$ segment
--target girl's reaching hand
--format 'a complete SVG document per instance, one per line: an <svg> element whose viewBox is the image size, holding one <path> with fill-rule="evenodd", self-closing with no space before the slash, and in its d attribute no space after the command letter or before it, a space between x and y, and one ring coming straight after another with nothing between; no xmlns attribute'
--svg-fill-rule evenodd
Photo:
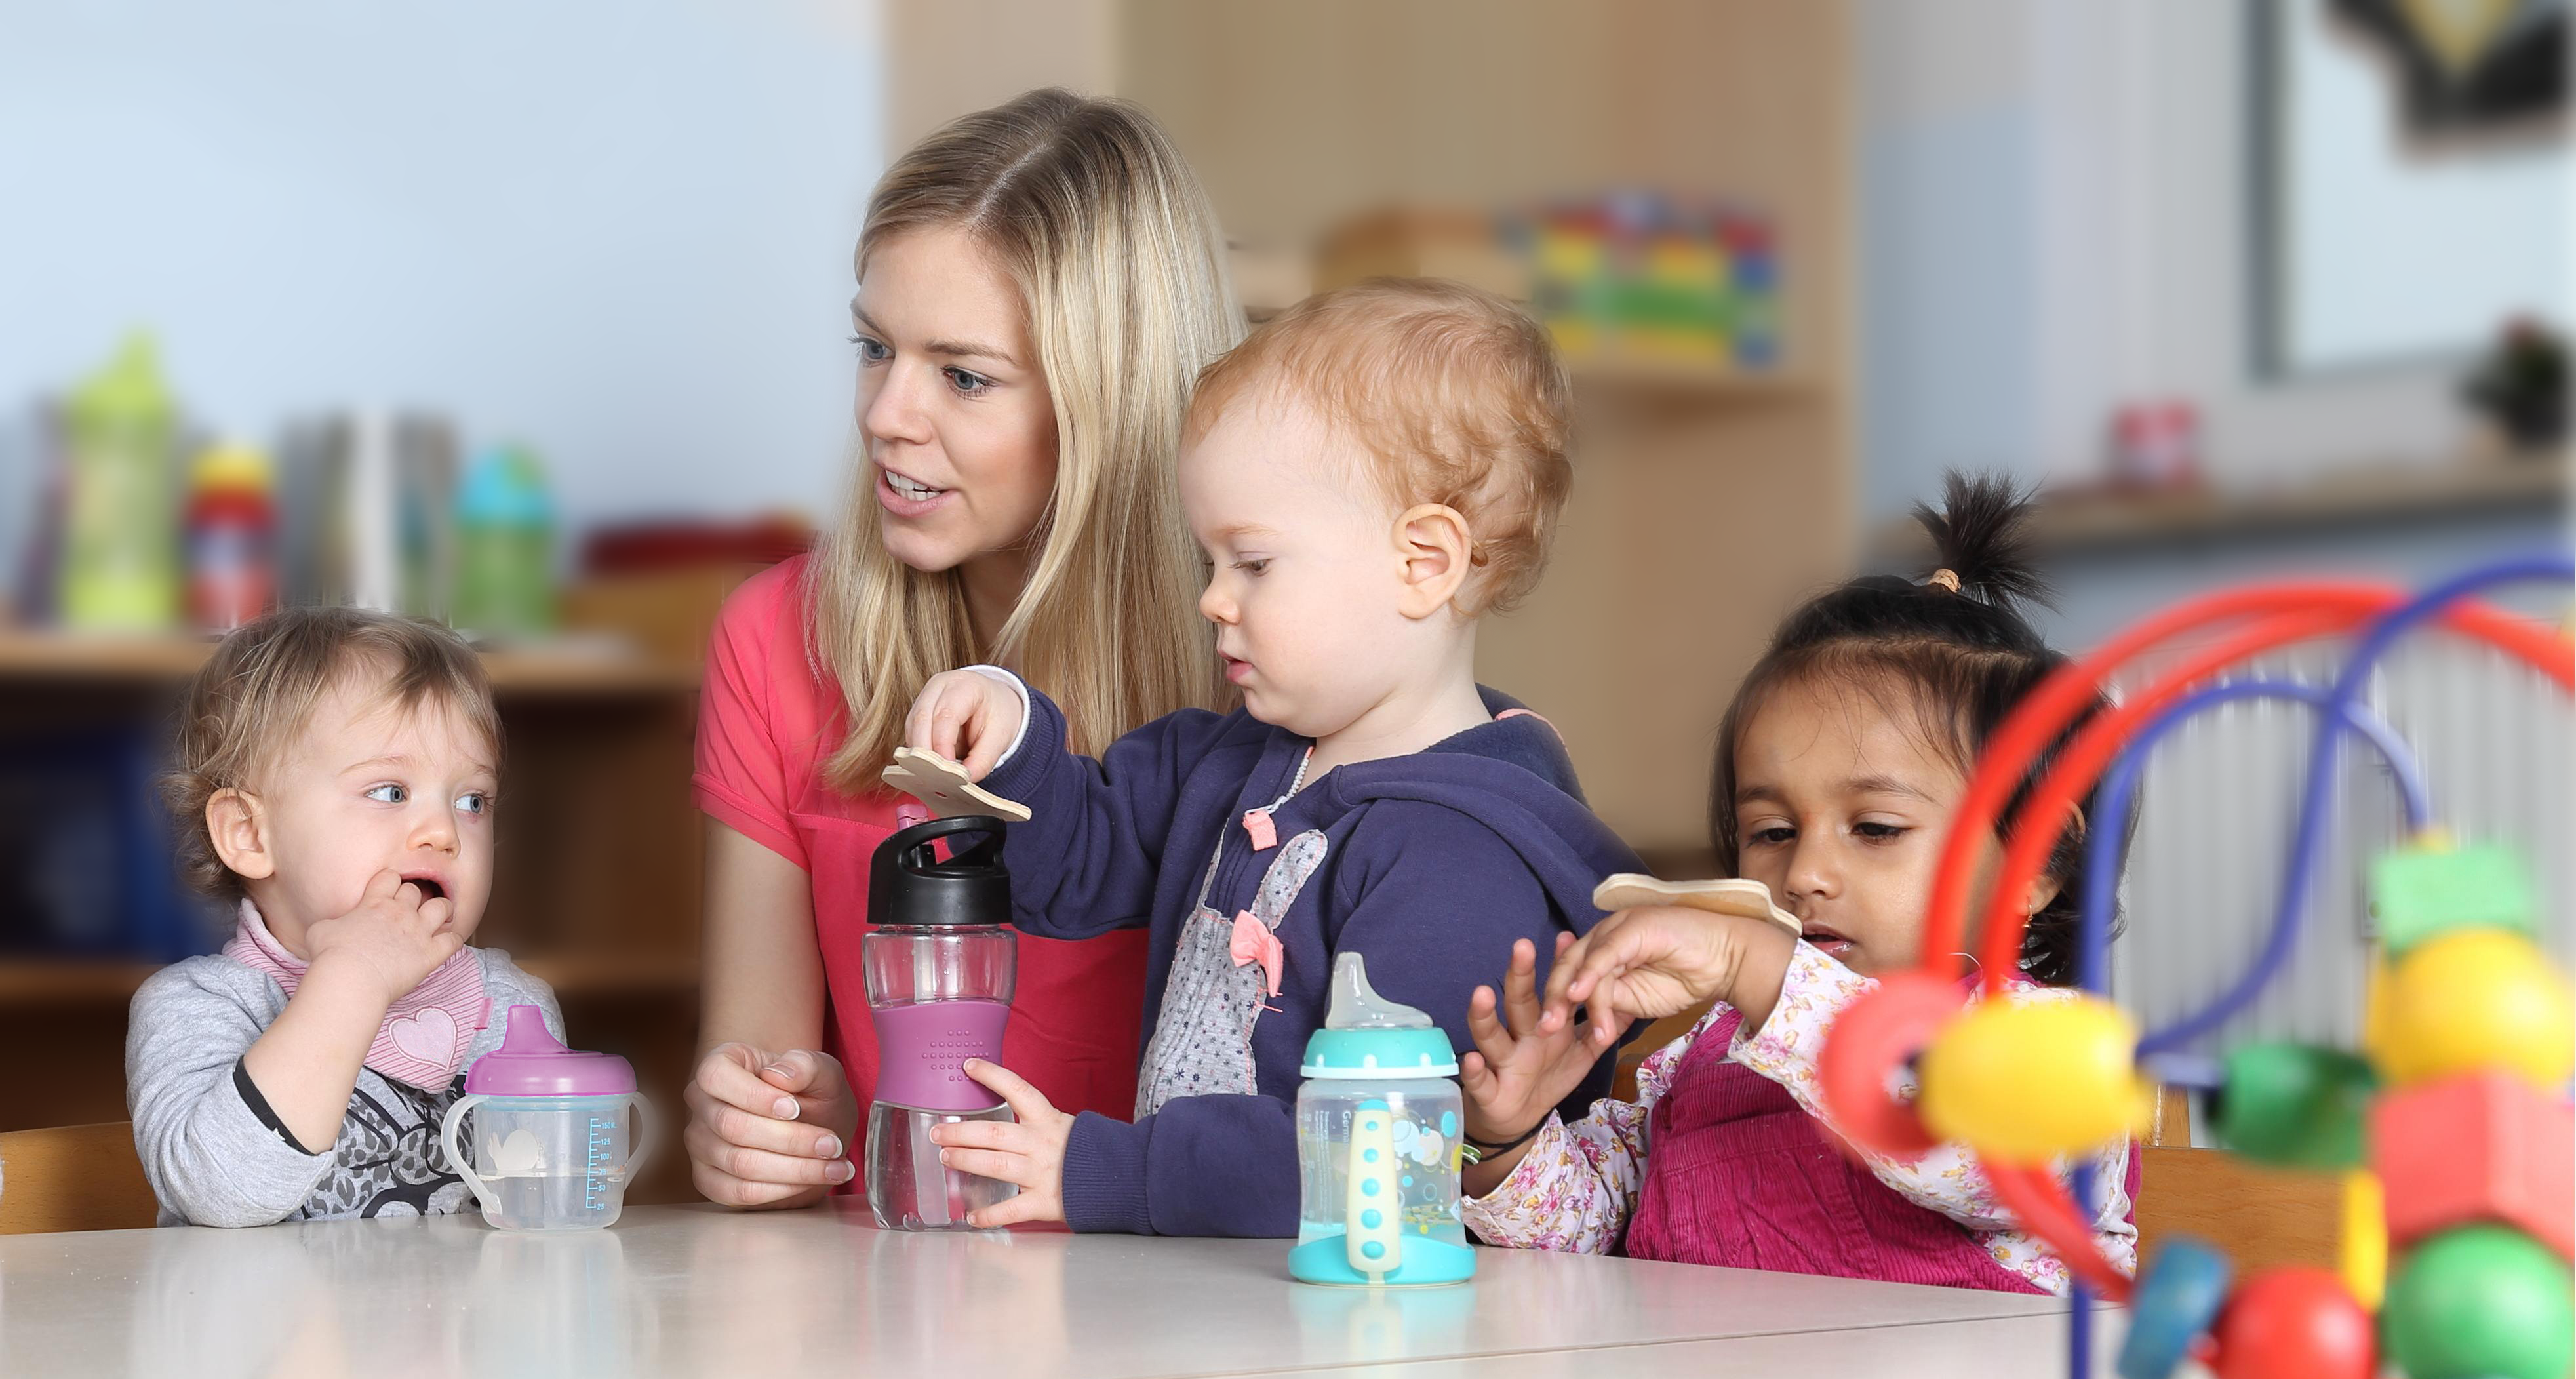
<svg viewBox="0 0 2576 1379"><path fill-rule="evenodd" d="M1018 1194L970 1214L968 1223L980 1230L1022 1223L1063 1221L1063 1166L1074 1117L1057 1110L1041 1091L1014 1073L983 1059L968 1059L961 1069L1007 1103L1017 1122L961 1121L933 1125L928 1132L931 1141L942 1146L940 1161L947 1168L1014 1184Z"/></svg>
<svg viewBox="0 0 2576 1379"><path fill-rule="evenodd" d="M1515 942L1499 1002L1492 988L1480 986L1472 995L1467 1023L1478 1047L1460 1061L1467 1138L1486 1145L1506 1145L1524 1139L1583 1079L1626 1030L1629 1020L1623 1015L1575 1021L1571 1002L1552 1002L1542 1007L1536 990L1534 945L1526 938ZM1559 933L1555 950L1560 967L1575 940L1571 933Z"/></svg>
<svg viewBox="0 0 2576 1379"><path fill-rule="evenodd" d="M1641 907L1612 914L1561 957L1551 975L1547 995L1549 1008L1584 1003L1595 1011L1610 1010L1627 1019L1653 1019L1681 1012L1715 998L1738 1009L1747 1029L1759 1029L1776 1001L1797 940L1766 920L1678 907Z"/></svg>
<svg viewBox="0 0 2576 1379"><path fill-rule="evenodd" d="M930 677L906 717L905 745L958 762L971 780L979 781L992 771L1019 733L1025 709L1017 692L998 678L977 669L950 670Z"/></svg>

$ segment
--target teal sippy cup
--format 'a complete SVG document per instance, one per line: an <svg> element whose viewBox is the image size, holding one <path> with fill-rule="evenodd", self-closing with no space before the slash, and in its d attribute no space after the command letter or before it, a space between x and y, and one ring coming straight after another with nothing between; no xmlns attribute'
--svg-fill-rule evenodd
<svg viewBox="0 0 2576 1379"><path fill-rule="evenodd" d="M1455 1054L1446 1034L1422 1011L1381 998L1370 987L1360 953L1342 953L1334 964L1327 1021L1307 1042L1297 1105L1301 1205L1298 1241L1288 1257L1291 1276L1301 1282L1348 1286L1423 1286L1464 1282L1476 1267L1461 1216L1460 1150L1463 1112Z"/></svg>

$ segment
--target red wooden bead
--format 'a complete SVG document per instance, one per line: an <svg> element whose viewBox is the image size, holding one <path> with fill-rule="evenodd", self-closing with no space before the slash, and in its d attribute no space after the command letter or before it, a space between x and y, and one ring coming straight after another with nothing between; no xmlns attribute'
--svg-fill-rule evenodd
<svg viewBox="0 0 2576 1379"><path fill-rule="evenodd" d="M2220 1379L2371 1379L2377 1365L2373 1322L2333 1272L2308 1266L2272 1269L2251 1279L2233 1295L2215 1327L2215 1370Z"/></svg>
<svg viewBox="0 0 2576 1379"><path fill-rule="evenodd" d="M2565 1258L2576 1254L2576 1114L2567 1101L2504 1072L2480 1072L2451 1077L2384 1094L2372 1108L2371 1136L2374 1167L2386 1189L2386 1216L2391 1243L2402 1248L2425 1236L2483 1219L2501 1222L2530 1234Z"/></svg>

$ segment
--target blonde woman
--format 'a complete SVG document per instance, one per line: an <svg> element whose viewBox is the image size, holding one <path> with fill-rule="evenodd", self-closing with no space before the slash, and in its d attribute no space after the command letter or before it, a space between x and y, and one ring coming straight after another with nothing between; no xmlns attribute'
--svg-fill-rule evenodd
<svg viewBox="0 0 2576 1379"><path fill-rule="evenodd" d="M857 420L864 451L846 511L819 551L755 577L730 599L712 636L693 781L706 824L705 1001L686 1143L701 1193L742 1208L808 1205L853 1177L854 1136L875 1079L876 1056L859 961L870 854L896 826L896 802L877 785L915 695L938 670L995 661L1063 693L1077 749L1096 750L1139 723L1222 694L1209 634L1197 616L1198 559L1178 512L1173 461L1193 379L1241 334L1214 214L1173 144L1140 108L1045 90L956 121L900 157L874 191L856 253ZM1077 943L1024 938L1004 1060L1061 1106L1124 1117L1132 1111L1145 962L1141 930Z"/></svg>

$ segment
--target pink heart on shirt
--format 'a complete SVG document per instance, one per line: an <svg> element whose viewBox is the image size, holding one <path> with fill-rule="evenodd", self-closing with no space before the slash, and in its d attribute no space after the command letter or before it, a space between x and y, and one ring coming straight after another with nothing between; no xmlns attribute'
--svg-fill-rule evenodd
<svg viewBox="0 0 2576 1379"><path fill-rule="evenodd" d="M430 1007L409 1018L389 1020L384 1029L396 1048L405 1054L433 1064L445 1064L453 1054L457 1030L454 1018L443 1009Z"/></svg>

